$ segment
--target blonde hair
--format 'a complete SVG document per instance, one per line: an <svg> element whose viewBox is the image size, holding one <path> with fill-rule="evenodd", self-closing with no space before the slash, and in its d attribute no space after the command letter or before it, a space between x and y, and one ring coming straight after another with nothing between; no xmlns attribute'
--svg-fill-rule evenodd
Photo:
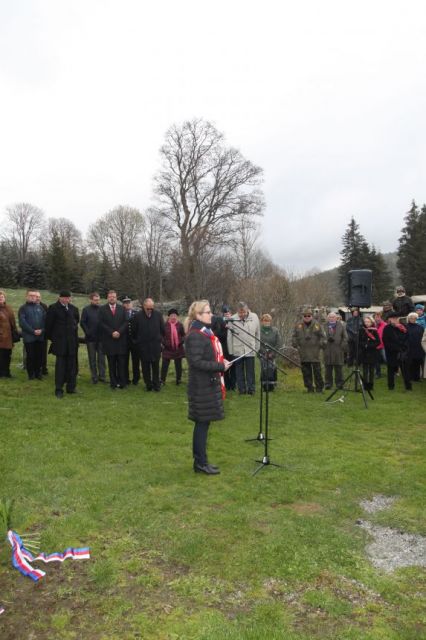
<svg viewBox="0 0 426 640"><path fill-rule="evenodd" d="M418 315L416 312L410 312L407 316L408 321L409 319L413 319L417 320L419 316Z"/></svg>
<svg viewBox="0 0 426 640"><path fill-rule="evenodd" d="M261 321L267 321L271 322L272 320L272 316L270 314L266 313L264 313L261 317Z"/></svg>
<svg viewBox="0 0 426 640"><path fill-rule="evenodd" d="M184 327L186 334L189 329L191 324L196 318L198 314L202 313L205 307L206 306L210 306L209 300L198 300L193 302L190 306L188 311L188 315L184 322Z"/></svg>
<svg viewBox="0 0 426 640"><path fill-rule="evenodd" d="M365 315L363 319L363 323L365 323L365 320L369 320L370 321L372 326L375 326L375 321L373 317L369 315Z"/></svg>

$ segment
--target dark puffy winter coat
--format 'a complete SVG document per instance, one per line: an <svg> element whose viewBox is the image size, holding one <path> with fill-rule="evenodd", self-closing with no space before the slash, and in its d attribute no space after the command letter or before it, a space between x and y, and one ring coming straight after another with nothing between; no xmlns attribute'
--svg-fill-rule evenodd
<svg viewBox="0 0 426 640"><path fill-rule="evenodd" d="M51 344L49 352L57 356L62 356L76 354L78 349L78 335L79 313L78 308L71 304L68 305L68 310L58 301L49 306L46 316L45 327L46 337L51 340Z"/></svg>
<svg viewBox="0 0 426 640"><path fill-rule="evenodd" d="M358 359L361 364L374 364L378 361L379 355L377 349L380 344L380 338L377 330L375 327L371 327L366 330L367 327L361 326L359 331L358 342ZM370 335L367 334L367 330Z"/></svg>
<svg viewBox="0 0 426 640"><path fill-rule="evenodd" d="M216 361L214 350L209 336L194 329L191 329L185 340L185 352L189 367L188 388L188 400L189 404L188 413L189 419L198 422L204 421L209 422L224 419L224 412L222 396L220 373L224 371L224 364Z"/></svg>

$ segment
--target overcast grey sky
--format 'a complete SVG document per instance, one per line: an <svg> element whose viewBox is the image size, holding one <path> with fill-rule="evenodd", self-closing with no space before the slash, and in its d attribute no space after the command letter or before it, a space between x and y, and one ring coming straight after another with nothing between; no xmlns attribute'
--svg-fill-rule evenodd
<svg viewBox="0 0 426 640"><path fill-rule="evenodd" d="M0 212L9 204L25 200L42 208L48 216L67 216L84 232L92 221L120 203L144 209L150 205L153 176L159 164L158 150L170 124L199 116L212 121L226 136L227 142L265 170L264 188L267 205L262 223L263 243L275 261L293 273L338 265L342 237L351 216L355 217L365 238L383 252L395 251L404 217L413 197L422 205L426 200L425 114L426 110L426 4L420 0L405 3L387 0L349 2L329 0L285 1L217 0L213 4L192 0L153 2L138 0L13 0L0 0L0 69L1 97Z"/></svg>

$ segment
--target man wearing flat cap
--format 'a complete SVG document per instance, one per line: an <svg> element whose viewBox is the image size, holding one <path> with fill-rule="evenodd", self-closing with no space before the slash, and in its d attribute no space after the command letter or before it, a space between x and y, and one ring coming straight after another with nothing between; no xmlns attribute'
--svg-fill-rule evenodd
<svg viewBox="0 0 426 640"><path fill-rule="evenodd" d="M323 393L324 384L321 371L321 367L320 352L326 344L326 339L324 331L319 321L313 319L312 309L306 308L303 312L303 318L295 325L292 337L292 346L298 350L301 363L304 385L308 393L313 393L315 391L319 393Z"/></svg>
<svg viewBox="0 0 426 640"><path fill-rule="evenodd" d="M396 289L396 297L393 301L393 310L397 313L400 318L407 316L410 312L414 311L414 305L411 298L406 295L405 287L399 285Z"/></svg>
<svg viewBox="0 0 426 640"><path fill-rule="evenodd" d="M66 384L66 393L71 394L76 393L78 338L79 310L71 302L71 291L64 289L60 291L57 302L49 306L46 316L45 330L47 339L51 341L49 352L56 356L55 373L55 394L58 399L63 398L64 393L63 388Z"/></svg>

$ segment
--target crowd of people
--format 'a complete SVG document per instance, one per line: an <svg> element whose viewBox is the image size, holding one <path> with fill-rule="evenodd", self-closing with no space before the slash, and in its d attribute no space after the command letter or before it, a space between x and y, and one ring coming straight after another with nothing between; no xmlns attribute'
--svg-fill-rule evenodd
<svg viewBox="0 0 426 640"><path fill-rule="evenodd" d="M95 384L108 382L112 390L123 389L131 384L137 385L142 377L147 391L159 392L166 383L171 360L174 364L177 386L182 382L182 361L186 354L184 345L186 333L176 308L169 309L166 320L156 308L152 298L145 298L140 309L134 309L132 301L128 296L118 301L116 291L108 291L106 304L101 304L100 293L94 292L89 295L89 303L81 311L71 302L71 293L67 290L60 291L56 302L48 306L41 301L40 291L28 290L25 303L19 308L16 319L13 308L7 304L5 292L0 291L0 377L11 377L10 366L13 344L22 339L24 347L24 364L29 380L41 380L47 373L47 353L55 355L55 396L63 399L64 393L77 394L78 350L82 342L86 345L91 382ZM235 315L225 304L222 314L211 319L213 333L219 338L223 352L229 360L236 359L235 366L226 372L225 385L228 390L238 390L241 395L253 395L256 389L255 372L255 356L260 344L263 351L270 351L266 348L268 340L273 349L268 356L272 362L282 342L277 329L271 326L271 315L265 314L261 319L249 309L246 303L240 302Z"/></svg>
<svg viewBox="0 0 426 640"><path fill-rule="evenodd" d="M189 419L193 421L193 467L195 472L216 475L221 471L207 460L207 441L210 422L224 418L223 401L227 389L243 395L254 395L256 390L255 356L260 355L260 384L273 392L277 380L275 359L282 349L282 338L269 313L258 317L245 302L239 302L234 315L229 305L223 305L220 315L214 315L207 300L194 301L184 323L180 322L177 308L168 311L166 320L156 308L152 298L145 298L140 309L134 309L132 300L126 296L120 303L114 290L108 291L106 304L101 304L100 293L92 292L82 313L72 304L70 291L63 289L59 294L57 301L49 306L43 303L39 290L27 290L25 303L20 307L16 318L12 307L7 304L5 292L0 290L0 377L9 379L12 347L22 339L24 345L23 360L29 380L42 380L47 373L47 352L55 356L55 394L58 399L77 392L78 350L82 341L86 346L92 384L107 383L107 369L110 388L114 391L138 384L142 375L146 391L159 392L166 383L170 362L174 361L176 385L182 384L182 358L188 361L188 395ZM400 374L407 391L423 377L426 346L426 318L423 304L414 305L401 286L394 301L385 302L381 311L363 317L359 308L352 308L347 323L339 313L331 312L325 318L315 317L311 309L306 308L293 330L292 343L299 353L304 385L308 393L322 393L324 389L341 388L344 383L343 368L345 364L362 368L362 380L366 390L373 390L375 377L381 377L381 365L386 364L388 389L394 389L396 376Z"/></svg>
<svg viewBox="0 0 426 640"><path fill-rule="evenodd" d="M37 290L27 290L25 303L20 307L16 318L13 310L7 303L4 291L0 291L0 377L9 377L12 348L21 338L24 345L24 365L30 380L41 380L47 373L47 351L56 357L55 372L55 394L59 398L75 393L78 369L78 349L81 342L85 342L92 384L109 383L112 390L123 389L131 384L137 385L142 377L147 391L159 392L166 383L170 362L174 362L176 385L181 384L186 332L177 308L170 308L166 320L149 297L144 300L140 309L134 309L132 300L126 296L119 302L115 290L108 291L106 304L102 304L99 293L93 292L81 313L72 303L70 291L61 290L57 301L48 307ZM396 376L400 374L407 390L423 377L426 342L426 317L423 304L414 305L402 287L398 287L394 301L385 301L381 311L363 317L359 308L353 307L347 322L339 313L331 312L325 317L315 316L310 308L304 309L301 320L295 323L291 345L298 350L304 383L309 394L343 386L344 365L361 367L365 389L373 390L375 378L382 376L382 366L386 364L388 388L394 389ZM226 370L224 378L225 388L243 395L253 395L256 390L255 357L258 352L261 357L261 383L273 391L276 380L275 360L283 345L279 330L272 325L272 316L266 313L259 318L245 302L239 302L233 314L230 305L223 305L220 314L211 316L211 329L220 342L225 359L236 363Z"/></svg>
<svg viewBox="0 0 426 640"><path fill-rule="evenodd" d="M382 365L386 365L388 390L394 390L397 375L401 375L405 389L411 391L413 382L418 382L425 376L426 320L424 305L420 303L415 305L402 287L397 287L395 300L383 302L382 310L370 315L363 315L358 307L351 308L351 314L346 322L340 313L330 312L325 319L314 317L312 309L305 309L302 318L295 326L292 339L293 347L297 349L300 357L304 385L308 393L322 393L324 389L342 388L344 382L343 373L344 365L360 367L364 388L369 391L373 390L375 378L382 377ZM324 379L322 373L322 360L324 364Z"/></svg>

